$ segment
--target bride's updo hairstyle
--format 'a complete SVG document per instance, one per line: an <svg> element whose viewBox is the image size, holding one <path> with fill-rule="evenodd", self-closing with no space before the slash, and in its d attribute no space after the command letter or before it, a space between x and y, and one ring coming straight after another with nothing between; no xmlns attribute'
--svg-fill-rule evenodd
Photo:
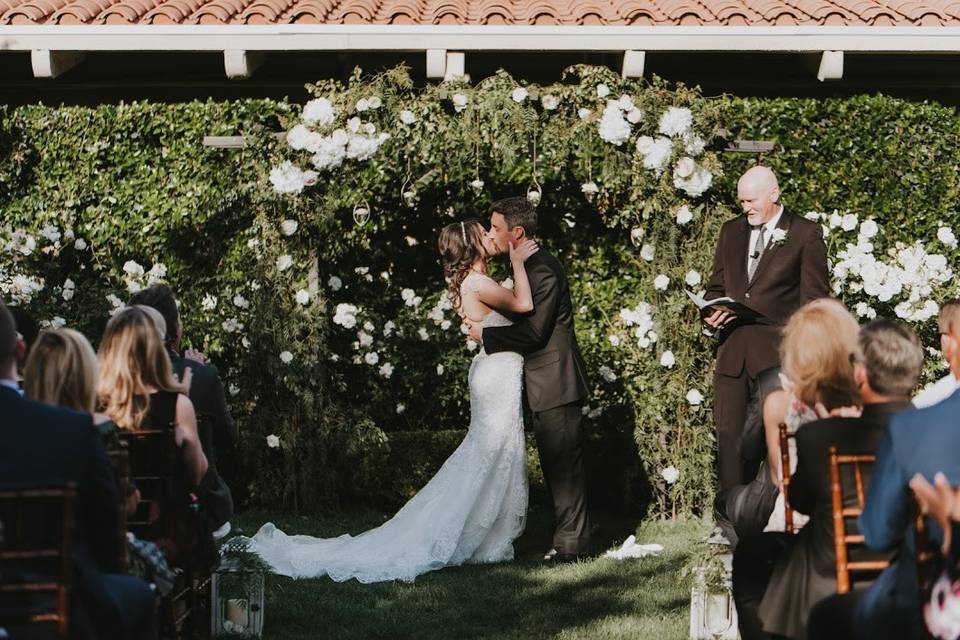
<svg viewBox="0 0 960 640"><path fill-rule="evenodd" d="M464 221L450 224L444 227L439 234L438 246L445 278L454 308L459 308L461 303L460 292L461 285L477 259L486 257L483 245L484 227L477 219L469 219Z"/></svg>

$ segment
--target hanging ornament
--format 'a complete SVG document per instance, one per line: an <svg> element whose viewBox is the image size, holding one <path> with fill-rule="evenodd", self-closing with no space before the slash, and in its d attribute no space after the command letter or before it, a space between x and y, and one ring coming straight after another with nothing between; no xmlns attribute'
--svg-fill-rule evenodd
<svg viewBox="0 0 960 640"><path fill-rule="evenodd" d="M542 189L537 177L537 162L536 133L535 131L533 141L533 163L532 180L527 192L527 198L530 203L536 207L540 203L542 196Z"/></svg>
<svg viewBox="0 0 960 640"><path fill-rule="evenodd" d="M356 225L362 227L370 220L370 208L368 204L365 200L362 200L356 204L353 209L353 219Z"/></svg>
<svg viewBox="0 0 960 640"><path fill-rule="evenodd" d="M415 187L411 187L402 192L402 198L406 206L411 208L415 207L419 200L419 197Z"/></svg>
<svg viewBox="0 0 960 640"><path fill-rule="evenodd" d="M475 194L479 195L482 193L485 183L480 177L479 168L480 164L479 145L479 141L475 146L475 179L469 183Z"/></svg>
<svg viewBox="0 0 960 640"><path fill-rule="evenodd" d="M597 185L592 178L592 155L587 155L588 173L588 181L581 185L581 190L588 202L593 202L597 193L598 193L599 189Z"/></svg>

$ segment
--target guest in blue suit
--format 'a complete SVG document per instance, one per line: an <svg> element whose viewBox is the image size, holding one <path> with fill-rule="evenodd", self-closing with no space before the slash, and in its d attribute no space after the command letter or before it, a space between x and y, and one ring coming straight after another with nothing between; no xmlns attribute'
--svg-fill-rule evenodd
<svg viewBox="0 0 960 640"><path fill-rule="evenodd" d="M960 484L960 390L939 403L927 408L909 411L894 417L879 445L877 461L869 488L865 508L858 525L870 549L885 551L898 548L898 557L879 577L857 603L855 615L856 638L901 640L921 637L921 628L915 547L912 533L913 515L912 495L909 483L914 474L919 473L932 482L936 472L942 471L953 485ZM942 351L954 375L960 378L960 301L955 300L943 305L940 318Z"/></svg>
<svg viewBox="0 0 960 640"><path fill-rule="evenodd" d="M27 400L21 396L16 381L17 337L13 318L6 306L0 300L0 486L54 485L75 482L78 490L77 517L73 555L76 572L71 610L71 638L156 638L155 596L146 583L136 578L112 573L117 555L119 506L116 483L99 433L94 426L91 415Z"/></svg>

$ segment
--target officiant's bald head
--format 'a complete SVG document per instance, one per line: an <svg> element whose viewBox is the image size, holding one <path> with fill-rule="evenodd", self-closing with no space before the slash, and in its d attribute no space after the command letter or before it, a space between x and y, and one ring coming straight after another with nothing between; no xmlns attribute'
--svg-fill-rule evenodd
<svg viewBox="0 0 960 640"><path fill-rule="evenodd" d="M770 168L765 166L754 166L744 173L738 181L738 199L743 211L747 216L749 224L753 226L765 223L777 215L780 208L780 189L776 176Z"/></svg>

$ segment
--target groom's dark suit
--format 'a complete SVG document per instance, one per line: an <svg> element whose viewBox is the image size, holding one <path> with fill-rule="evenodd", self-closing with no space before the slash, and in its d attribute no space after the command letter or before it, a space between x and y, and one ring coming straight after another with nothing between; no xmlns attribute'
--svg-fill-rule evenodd
<svg viewBox="0 0 960 640"><path fill-rule="evenodd" d="M808 301L830 295L825 246L820 225L784 210L776 226L787 233L781 244L769 240L751 280L748 276L748 247L751 229L744 214L723 224L719 235L712 274L707 287L706 299L728 296L763 314L762 320L752 323L736 320L720 331L715 377L714 415L717 431L719 476L721 489L743 483L743 470L738 448L738 440L744 424L750 394L761 371L778 365L781 332L791 314Z"/></svg>
<svg viewBox="0 0 960 640"><path fill-rule="evenodd" d="M574 330L573 308L567 280L560 262L542 248L524 263L533 295L534 309L530 314L517 318L513 326L485 328L483 332L483 342L486 353L512 351L524 354L526 395L534 418L533 422L544 476L553 498L556 523L554 545L559 553L585 553L590 540L580 439L581 406L589 388L584 363L579 350Z"/></svg>

